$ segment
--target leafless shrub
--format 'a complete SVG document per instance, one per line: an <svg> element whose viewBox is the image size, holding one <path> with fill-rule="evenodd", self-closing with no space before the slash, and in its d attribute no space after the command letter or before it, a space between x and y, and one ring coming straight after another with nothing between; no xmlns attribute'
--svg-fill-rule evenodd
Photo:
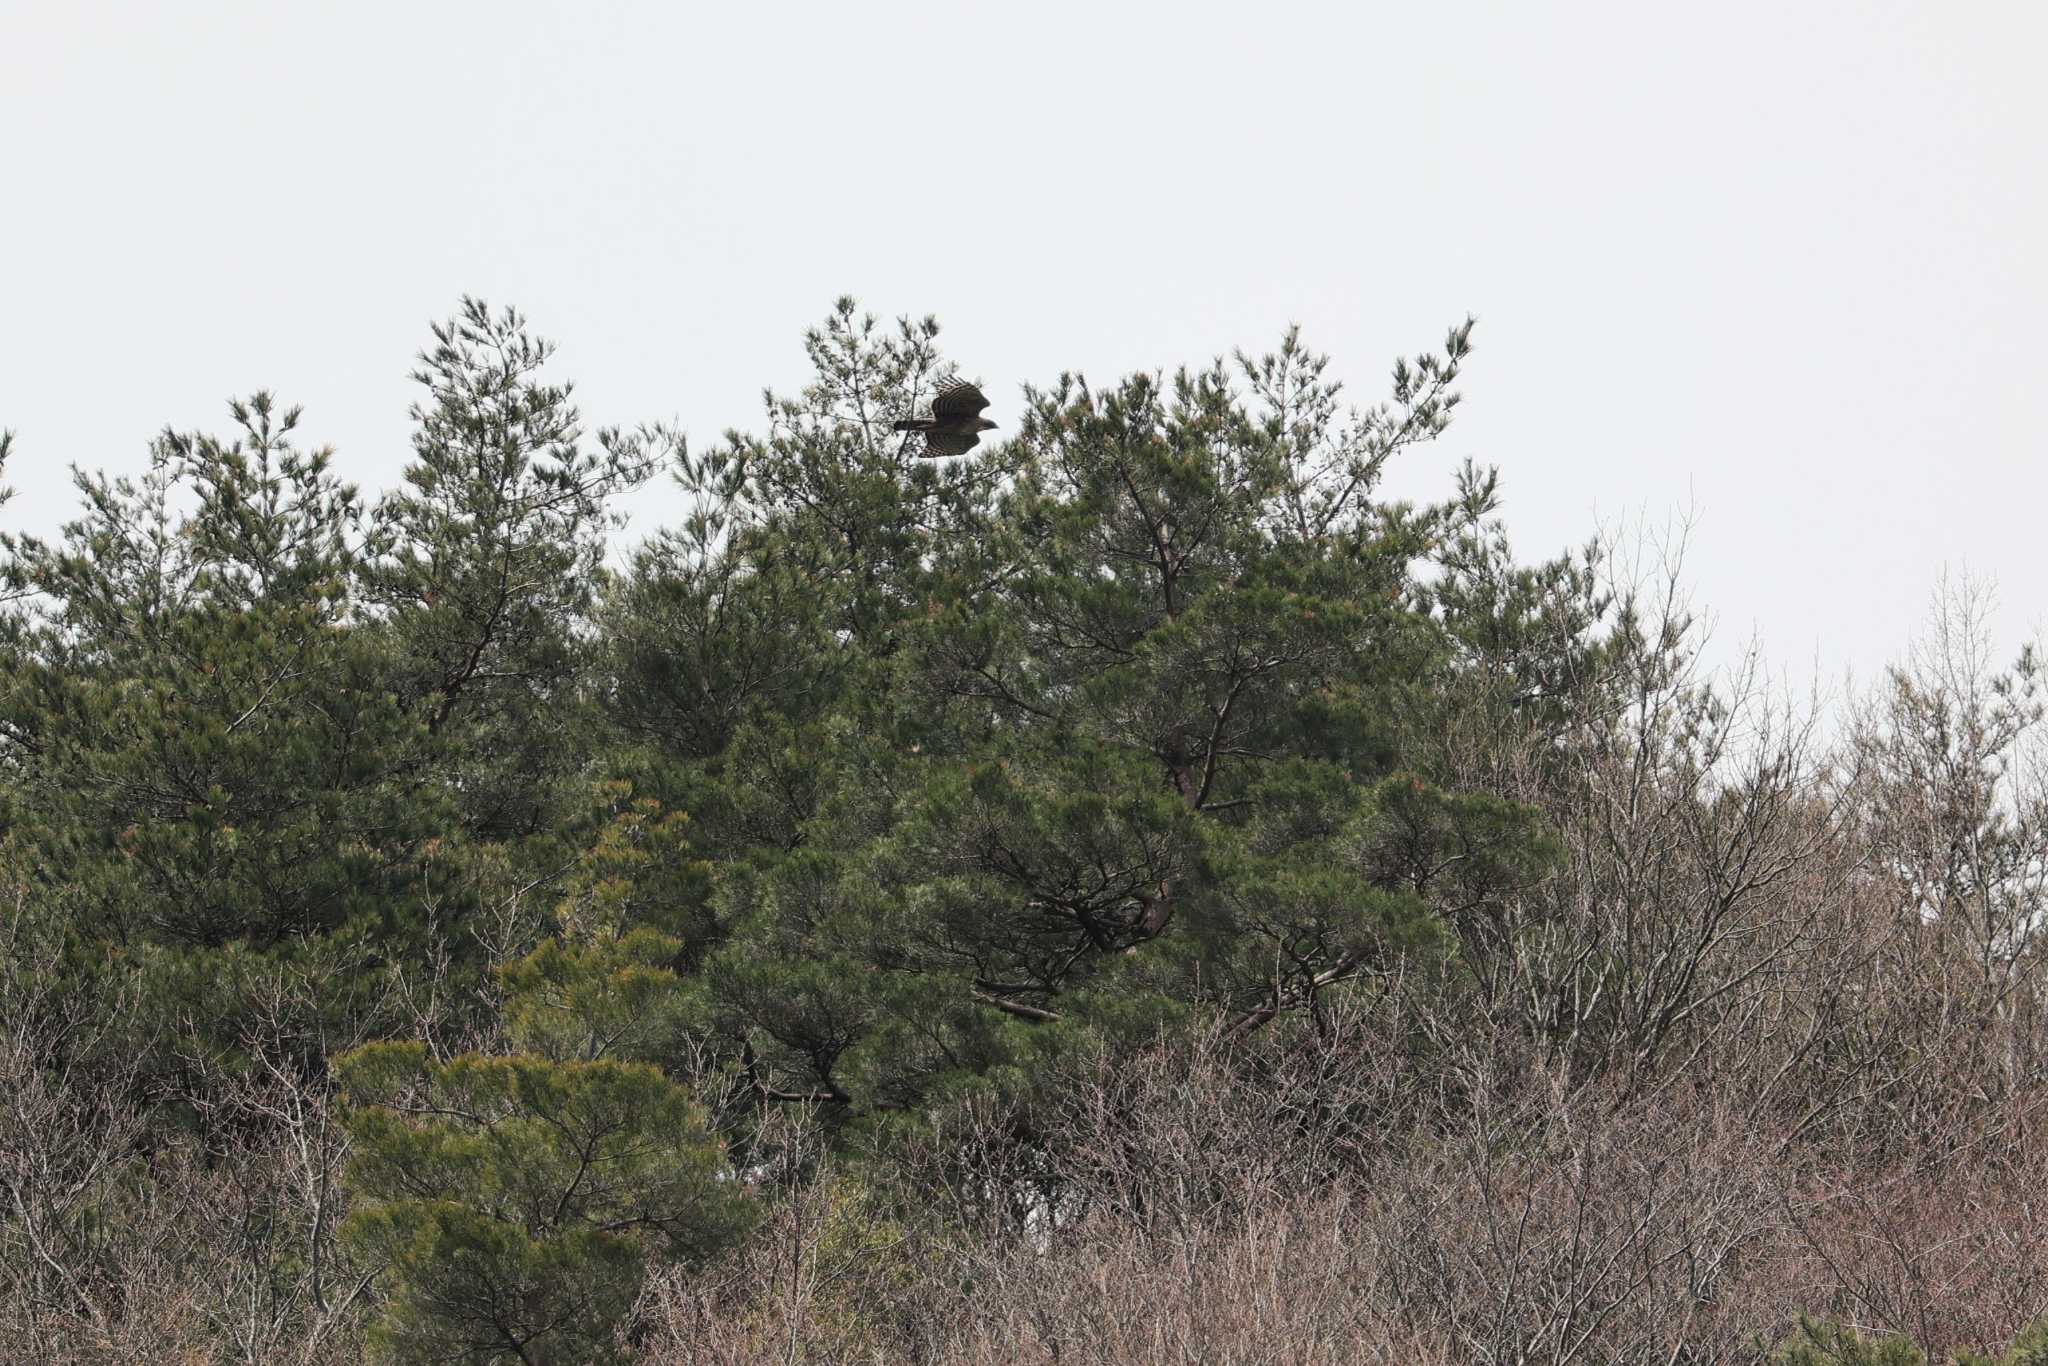
<svg viewBox="0 0 2048 1366"><path fill-rule="evenodd" d="M934 1361L980 1366L1002 1363L1254 1363L1449 1362L1459 1359L1442 1338L1390 1311L1375 1289L1396 1252L1357 1228L1355 1201L1349 1192L1307 1195L1203 1231L1154 1240L1133 1239L1115 1219L1091 1220L1072 1230L1055 1253L1014 1258L991 1270Z"/></svg>
<svg viewBox="0 0 2048 1366"><path fill-rule="evenodd" d="M722 1363L917 1360L944 1318L933 1306L946 1295L945 1262L928 1255L917 1231L900 1222L861 1177L832 1158L818 1116L806 1106L767 1112L755 1147L770 1159L739 1174L752 1196L770 1207L761 1227L742 1250L709 1270L692 1272L674 1266L653 1270L629 1331L644 1360Z"/></svg>
<svg viewBox="0 0 2048 1366"><path fill-rule="evenodd" d="M101 1069L105 1041L118 1035L132 1012L116 987L96 994L60 991L56 940L23 883L11 888L0 948L0 1198L0 1342L35 1358L53 1358L119 1339L122 1323L150 1290L126 1272L135 1261L168 1253L150 1237L161 1230L128 1227L125 1215L154 1207L157 1193L123 1180L146 1124L133 1095L132 1068Z"/></svg>
<svg viewBox="0 0 2048 1366"><path fill-rule="evenodd" d="M276 1053L257 1047L246 1068L209 1077L193 1106L207 1139L195 1140L150 1121L134 1038L139 1018L118 972L85 979L61 971L54 927L18 886L0 936L0 1255L0 1359L47 1361L220 1361L317 1363L355 1358L352 1310L367 1285L360 1274L336 1276L330 1257L342 1139L330 1118L325 1087ZM306 1005L281 995L251 1003L280 1017Z"/></svg>
<svg viewBox="0 0 2048 1366"><path fill-rule="evenodd" d="M2043 1096L2006 1107L1950 1132L1960 1144L1930 1144L1921 1157L1876 1171L1854 1161L1778 1168L1783 1228L1768 1269L1785 1297L1796 1298L1811 1310L1867 1331L1908 1335L1940 1361L1959 1348L1994 1351L2048 1312L2048 1233L2039 1194L2048 1175L2048 1149L2039 1134Z"/></svg>
<svg viewBox="0 0 2048 1366"><path fill-rule="evenodd" d="M1942 586L1927 634L1857 715L1849 742L1861 776L1851 792L1872 883L1914 933L1915 1004L1932 1027L1942 1031L1958 1016L1995 1023L2001 1051L1980 1084L1995 1091L2017 1089L2038 1073L2042 1050L2041 985L2048 940L2048 721L2038 664L2030 651L2006 670L1995 665L1987 625L1988 593L1967 581Z"/></svg>

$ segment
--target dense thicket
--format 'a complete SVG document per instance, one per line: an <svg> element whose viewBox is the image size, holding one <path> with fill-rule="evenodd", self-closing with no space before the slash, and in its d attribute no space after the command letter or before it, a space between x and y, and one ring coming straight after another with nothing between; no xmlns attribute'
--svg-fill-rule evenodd
<svg viewBox="0 0 2048 1366"><path fill-rule="evenodd" d="M404 486L366 500L267 393L232 405L233 437L165 433L139 480L79 474L80 514L57 537L0 540L0 854L7 890L0 986L0 1344L29 1359L452 1360L1715 1360L1752 1355L2001 1349L2048 1306L2048 1251L2017 1199L2041 1174L2040 918L2048 855L2034 660L1997 667L1968 587L1947 593L1923 652L1836 713L1787 707L1747 668L1707 678L1672 564L1606 544L1531 566L1508 544L1495 474L1465 465L1429 505L1384 499L1383 470L1447 428L1472 327L1395 369L1387 401L1354 409L1293 333L1274 353L1098 386L1071 374L997 406L1008 439L941 462L892 426L950 378L931 321L880 325L844 301L806 340L814 377L747 432L694 451L666 427L589 434L521 319L472 302L432 333ZM605 567L619 497L661 472L689 491L690 515Z"/></svg>

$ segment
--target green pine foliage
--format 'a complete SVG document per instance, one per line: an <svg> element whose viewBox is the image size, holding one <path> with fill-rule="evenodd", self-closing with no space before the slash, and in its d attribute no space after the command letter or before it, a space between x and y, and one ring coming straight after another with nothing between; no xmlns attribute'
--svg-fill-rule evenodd
<svg viewBox="0 0 2048 1366"><path fill-rule="evenodd" d="M1926 1366L1926 1354L1909 1339L1895 1335L1867 1336L1850 1327L1805 1319L1772 1359L1786 1366Z"/></svg>
<svg viewBox="0 0 2048 1366"><path fill-rule="evenodd" d="M744 1229L744 1203L688 1094L649 1064L465 1055L436 1063L421 1044L370 1045L338 1060L339 1076L353 1105L348 1122L356 1146L349 1179L356 1200L342 1236L360 1255L385 1268L385 1297L371 1340L394 1361L613 1360L616 1327L638 1294L642 1264L651 1252L682 1261L701 1260Z"/></svg>
<svg viewBox="0 0 2048 1366"><path fill-rule="evenodd" d="M1866 1333L1846 1325L1803 1317L1771 1359L1783 1366L1924 1366L1930 1357L1906 1335ZM1961 1349L1951 1358L1956 1366L2037 1366L2048 1361L2048 1320L2039 1320L2022 1330L2002 1353L1993 1354Z"/></svg>
<svg viewBox="0 0 2048 1366"><path fill-rule="evenodd" d="M99 1220L180 1160L202 1170L288 1131L304 1163L264 1210L312 1209L254 1279L303 1285L326 1341L357 1324L391 1361L623 1360L649 1328L648 1271L694 1275L776 1217L849 1267L888 1244L897 1290L944 1254L903 1170L959 1175L943 1137L967 1115L1029 1190L995 1221L1042 1237L1062 1179L1046 1155L1062 1089L1179 1031L1247 1061L1336 1037L1342 1019L1380 1021L1375 1058L1439 1097L1447 1134L1477 1071L1424 1066L1457 1046L1504 1072L1539 1053L1590 1095L1614 1058L1625 1103L1715 990L1789 976L1744 960L1719 987L1695 978L1751 941L1727 919L1764 875L1723 878L1708 854L1768 819L1822 820L1713 783L1719 715L1679 668L1684 621L1607 594L1597 552L1523 565L1500 527L1494 474L1464 465L1430 504L1389 500L1381 479L1448 429L1472 324L1395 369L1386 401L1356 410L1293 331L1272 353L1100 383L1069 373L991 410L1003 426L967 459L933 460L894 424L954 377L931 319L882 324L843 299L805 341L812 374L794 394L768 393L762 426L692 450L668 428L587 432L550 352L517 315L467 300L421 356L411 461L400 489L366 498L268 393L231 405L232 436L164 433L136 480L79 473L80 514L55 536L0 538L0 864L13 905L5 985L36 1017L0 1034L7 1065L97 1097L67 1110L78 1133L118 1133L31 1231L121 1266ZM1696 871L1721 918L1638 943L1658 925L1579 937L1612 880ZM1596 762L1620 756L1673 821L1605 862L1565 838L1595 805ZM618 500L663 468L692 496L687 517L606 567ZM1810 1323L1778 1353L1785 1363L1923 1361L1913 1344ZM1942 752L2035 716L2025 690L1969 725L1905 690L1892 700ZM1965 824L2007 854L1988 884L2016 886L2035 827L2001 813L1987 767ZM1921 872L1925 905L1984 899L1933 837L1885 856ZM878 1343L901 1326L844 1282L808 1289ZM964 1209L1012 1197L985 1174L952 1192ZM1131 1139L1127 1170L1156 1173L1180 1158ZM99 1293L37 1264L51 1297ZM1389 1138L1448 1164L1451 1138ZM1881 757L1912 776L1931 763L1909 745ZM2018 900L1986 944L2023 938ZM1320 1095L1275 1126L1326 1122ZM2044 1357L2038 1329L2000 1360Z"/></svg>
<svg viewBox="0 0 2048 1366"><path fill-rule="evenodd" d="M1222 1012L1246 1030L1414 962L1448 963L1549 866L1553 849L1534 809L1459 789L1431 752L1432 687L1459 672L1458 642L1416 566L1471 542L1494 505L1490 481L1469 471L1451 502L1418 508L1373 499L1388 459L1445 428L1471 328L1453 330L1442 353L1397 368L1391 403L1351 415L1292 333L1276 355L1095 388L1076 375L1028 395L1016 438L971 462L925 462L889 427L944 375L930 322L883 329L844 302L809 340L817 377L797 398L769 397L770 429L684 463L697 517L641 554L608 606L614 698L644 784L699 813L704 852L719 867L699 1024L741 1061L762 1095L819 1100L849 1115L898 1114L994 1078L1025 1086L1037 1056L1084 1037L1149 1030L1192 1009Z"/></svg>
<svg viewBox="0 0 2048 1366"><path fill-rule="evenodd" d="M1969 1353L1958 1354L1959 1366L2048 1366L2048 1318L2031 1324L2018 1335L2004 1354L1994 1360Z"/></svg>
<svg viewBox="0 0 2048 1366"><path fill-rule="evenodd" d="M356 1204L342 1235L361 1256L387 1268L388 1290L373 1338L395 1360L608 1360L651 1255L686 1264L701 1261L744 1231L748 1213L734 1167L687 1091L654 1064L677 1057L686 1022L683 941L657 927L685 920L635 903L633 879L657 871L671 896L703 871L673 858L686 822L642 800L618 812L574 876L559 918L564 933L500 968L507 1056L467 1054L436 1062L422 1043L371 1044L338 1060L355 1152L348 1179Z"/></svg>
<svg viewBox="0 0 2048 1366"><path fill-rule="evenodd" d="M10 741L9 831L19 863L68 888L77 968L88 975L141 964L150 1044L173 1087L180 1053L237 1048L255 1027L248 1008L269 983L309 974L323 984L268 1027L319 1067L323 1038L365 1025L362 980L379 958L417 944L418 876L424 852L452 826L447 795L432 782L424 729L392 691L389 640L363 612L362 577L374 552L358 495L333 475L331 452L297 450L290 437L299 415L262 395L232 407L241 434L233 441L166 433L139 482L78 475L85 510L54 543L26 537L7 541L6 581L23 597L5 622L0 721Z"/></svg>
<svg viewBox="0 0 2048 1366"><path fill-rule="evenodd" d="M588 684L589 627L611 497L646 477L662 436L604 433L586 454L568 390L533 377L549 352L516 317L469 300L423 359L415 460L404 488L370 504L334 473L334 452L295 445L299 413L262 394L232 405L233 439L165 432L139 481L78 474L83 513L56 538L8 537L1 570L13 604L0 623L0 731L8 740L7 824L21 862L65 883L85 909L70 924L81 972L140 962L161 1083L177 1090L192 1058L225 1057L286 1041L316 1074L331 1047L393 1030L421 1008L396 999L426 961L477 982L492 963L472 927L494 906L511 923L509 948L530 946L540 916L520 913L503 890L542 886L564 860L602 730ZM254 1020L249 1001L290 995L292 1019ZM487 1027L472 1013L456 1030Z"/></svg>

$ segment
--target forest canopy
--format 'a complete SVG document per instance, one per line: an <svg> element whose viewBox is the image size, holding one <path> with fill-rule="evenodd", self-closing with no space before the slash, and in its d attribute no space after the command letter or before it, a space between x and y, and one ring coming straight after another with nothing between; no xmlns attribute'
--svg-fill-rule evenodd
<svg viewBox="0 0 2048 1366"><path fill-rule="evenodd" d="M1836 714L1786 703L1750 665L1710 675L1675 563L1633 563L1610 542L1530 564L1509 544L1500 473L1465 462L1422 504L1383 496L1393 461L1438 457L1475 327L1394 366L1385 398L1357 407L1302 338L1176 370L1003 387L948 361L932 319L877 320L844 299L804 338L813 376L747 431L696 444L670 425L590 429L522 317L468 299L418 357L411 457L401 487L366 496L273 394L233 401L225 434L163 432L137 477L79 471L77 516L54 535L0 537L0 863L7 890L0 990L0 1355L115 1360L170 1342L195 1360L755 1360L1061 1360L1062 1341L1141 1361L1143 1325L1174 1321L1210 1360L1280 1341L1287 1359L1636 1360L1690 1341L1728 1352L2003 1351L2042 1313L2048 1243L2000 1197L2048 1171L2035 1132L2048 793L2034 656L1998 660L1968 584L1945 592L1922 650ZM1003 426L956 459L897 426L961 378L981 381ZM689 513L636 546L617 545L623 502L652 478L679 482ZM1248 1287L1280 1265L1303 1287L1285 1324ZM1116 1302L1131 1284L1207 1279L1191 1301Z"/></svg>

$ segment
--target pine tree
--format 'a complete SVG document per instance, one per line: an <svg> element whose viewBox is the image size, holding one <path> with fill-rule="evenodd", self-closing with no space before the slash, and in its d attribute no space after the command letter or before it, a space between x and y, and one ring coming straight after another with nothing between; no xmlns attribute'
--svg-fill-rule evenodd
<svg viewBox="0 0 2048 1366"><path fill-rule="evenodd" d="M669 1262L702 1260L742 1233L748 1214L735 1171L685 1087L667 1077L654 1062L673 1056L686 1024L686 986L675 970L686 945L663 928L683 929L691 919L635 897L636 878L693 901L688 867L674 860L684 822L643 802L619 812L574 878L559 918L564 933L500 969L508 1053L435 1060L423 1043L376 1043L340 1059L355 1147L349 1180L354 1203L343 1237L386 1277L374 1340L394 1360L609 1361L651 1255Z"/></svg>
<svg viewBox="0 0 2048 1366"><path fill-rule="evenodd" d="M930 323L880 329L845 302L809 341L818 379L795 400L770 396L771 430L690 465L703 506L691 530L644 555L609 607L618 709L643 742L628 760L643 781L690 805L716 870L714 947L699 970L700 1028L724 1040L762 1098L815 1100L849 1114L903 1111L990 1077L1026 1084L1042 1051L1084 1037L1140 1031L1199 1007L1247 1031L1414 960L1432 961L1544 869L1550 847L1533 810L1484 793L1445 789L1425 729L1454 651L1412 567L1460 543L1491 509L1491 485L1473 475L1446 504L1418 509L1372 498L1392 455L1444 429L1470 329L1454 329L1442 354L1397 367L1391 404L1345 415L1316 358L1291 335L1277 355L1095 389L1076 376L1029 395L1016 440L947 466L912 459L887 428L943 375Z"/></svg>
<svg viewBox="0 0 2048 1366"><path fill-rule="evenodd" d="M537 375L551 352L516 316L467 299L422 359L415 453L405 487L369 505L335 473L335 453L293 444L300 415L264 394L232 405L235 438L165 432L139 481L78 474L83 511L55 540L14 536L0 546L10 606L0 621L0 746L13 777L5 814L21 860L65 881L85 910L68 925L82 973L141 964L162 1068L242 1051L263 1030L317 1075L329 1046L389 1032L424 1009L467 1012L456 1032L483 1027L476 993L492 953L521 952L537 938L549 880L566 862L604 728L590 686L590 619L613 497L646 477L668 449L666 433L602 431L587 452L569 390ZM396 1001L430 962L442 977L429 1008ZM253 1019L250 999L282 993L296 1002L289 1021ZM479 913L489 904L513 929L485 945Z"/></svg>

